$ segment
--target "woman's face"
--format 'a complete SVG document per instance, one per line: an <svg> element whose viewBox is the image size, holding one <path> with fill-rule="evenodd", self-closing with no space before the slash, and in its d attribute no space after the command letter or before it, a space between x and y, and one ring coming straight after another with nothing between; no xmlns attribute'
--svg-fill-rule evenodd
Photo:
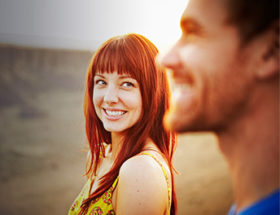
<svg viewBox="0 0 280 215"><path fill-rule="evenodd" d="M96 73L94 78L93 101L96 113L99 118L102 122L105 129L110 132L115 132L120 133L133 126L139 119L141 115L142 109L142 101L141 94L138 82L133 78L127 74L118 74L116 70L112 73Z"/></svg>

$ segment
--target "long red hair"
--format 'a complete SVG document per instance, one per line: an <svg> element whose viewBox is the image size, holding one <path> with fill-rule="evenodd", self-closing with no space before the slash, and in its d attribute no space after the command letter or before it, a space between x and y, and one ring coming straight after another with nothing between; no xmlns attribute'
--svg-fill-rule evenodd
<svg viewBox="0 0 280 215"><path fill-rule="evenodd" d="M96 114L93 103L93 96L94 78L96 71L101 72L107 72L111 73L116 71L120 74L124 73L129 75L136 79L139 84L142 98L142 113L141 117L136 124L127 130L123 145L118 154L111 170L100 179L100 184L94 193L90 195L88 199L84 201L84 207L87 207L91 200L100 196L107 190L108 190L118 175L121 167L125 161L141 152L145 144L145 141L150 137L157 146L166 159L170 169L172 181L172 197L171 214L175 214L177 206L176 193L174 187L174 182L172 160L173 153L175 145L175 135L163 127L163 117L165 112L169 107L169 99L170 93L166 71L158 66L155 61L158 51L154 44L142 35L134 34L129 34L112 38L107 41L97 50L92 59L88 69L86 90L84 104L84 110L86 126L86 133L92 158L89 163L86 174L89 176L96 173L97 168L100 161L100 155L104 155L104 143L111 144L111 133L105 130L101 121Z"/></svg>

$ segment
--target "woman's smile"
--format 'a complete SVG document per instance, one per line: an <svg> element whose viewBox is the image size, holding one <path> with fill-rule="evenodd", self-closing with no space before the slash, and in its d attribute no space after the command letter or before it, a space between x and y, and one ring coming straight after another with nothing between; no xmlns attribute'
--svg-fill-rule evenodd
<svg viewBox="0 0 280 215"><path fill-rule="evenodd" d="M127 111L120 110L116 109L109 109L103 108L103 112L105 116L108 120L112 120L113 121L121 119L127 112Z"/></svg>

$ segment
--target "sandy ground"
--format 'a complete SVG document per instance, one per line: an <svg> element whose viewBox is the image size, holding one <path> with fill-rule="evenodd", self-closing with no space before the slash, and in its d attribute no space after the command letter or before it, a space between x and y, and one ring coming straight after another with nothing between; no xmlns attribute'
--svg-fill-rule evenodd
<svg viewBox="0 0 280 215"><path fill-rule="evenodd" d="M73 200L84 184L85 143L83 109L82 105L83 99L83 84L87 66L91 54L87 52L30 49L22 48L0 47L0 132L0 215L29 215L38 214L45 215L49 214L56 215L66 214ZM226 213L232 201L232 191L226 164L217 147L217 140L213 134L188 134L179 136L177 149L174 158L175 167L180 173L175 179L177 190L179 215L221 215Z"/></svg>

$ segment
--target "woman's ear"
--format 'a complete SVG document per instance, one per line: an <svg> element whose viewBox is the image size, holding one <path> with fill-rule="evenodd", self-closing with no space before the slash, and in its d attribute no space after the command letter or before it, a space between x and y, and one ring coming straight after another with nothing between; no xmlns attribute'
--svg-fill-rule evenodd
<svg viewBox="0 0 280 215"><path fill-rule="evenodd" d="M268 30L264 33L260 41L260 46L264 46L259 48L263 50L259 60L259 68L257 68L256 73L257 78L261 80L275 78L273 77L278 77L280 72L280 68L279 61L280 63L279 36L279 20L276 21L278 22L273 23Z"/></svg>

